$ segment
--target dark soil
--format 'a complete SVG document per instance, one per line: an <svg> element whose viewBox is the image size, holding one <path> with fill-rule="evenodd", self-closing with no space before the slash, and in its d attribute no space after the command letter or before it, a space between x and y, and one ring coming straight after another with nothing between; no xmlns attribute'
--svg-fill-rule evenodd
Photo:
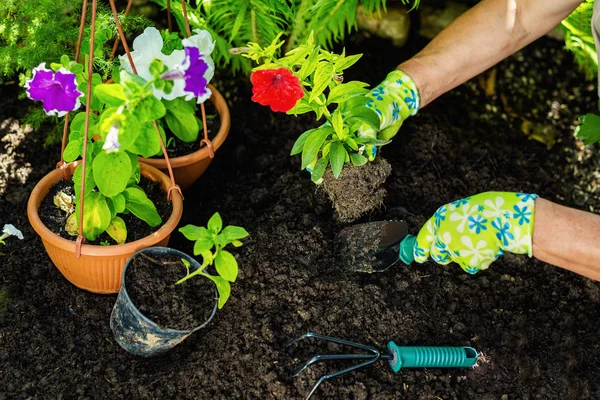
<svg viewBox="0 0 600 400"><path fill-rule="evenodd" d="M176 256L160 256L154 255L149 258L142 253L134 258L131 264L127 269L126 280L126 286L127 292L134 305L147 317L163 328L190 330L201 325L211 316L215 303L215 285L209 280L199 275L193 277L178 285L173 285L186 275L186 269L180 258Z"/></svg>
<svg viewBox="0 0 600 400"><path fill-rule="evenodd" d="M374 162L359 167L352 165L346 165L337 180L329 167L324 176L323 187L328 196L335 208L337 219L341 222L352 222L365 214L370 213L381 206L387 193L383 185L386 180L391 173L392 167L382 156L376 158Z"/></svg>
<svg viewBox="0 0 600 400"><path fill-rule="evenodd" d="M204 136L204 131L202 125L202 117L200 108L199 106L196 115L199 120L200 130L198 138L196 141L188 143L181 140L175 136L165 123L164 125L165 133L167 140L166 144L169 157L179 157L187 155L197 151L200 149L200 142ZM204 103L206 112L208 137L212 140L217 134L220 128L220 119L217 110L210 100ZM161 154L150 158L165 158Z"/></svg>
<svg viewBox="0 0 600 400"><path fill-rule="evenodd" d="M125 223L127 230L127 238L126 243L141 239L150 235L158 230L169 218L172 212L172 204L166 199L166 194L162 189L160 183L142 177L138 186L143 189L146 194L156 207L158 212L162 219L162 224L156 227L152 227L142 220L136 217L132 214L119 214ZM56 206L53 201L54 197L58 192L62 191L70 196L74 196L74 187L72 182L61 180L50 189L49 193L42 202L38 211L41 221L53 232L64 238L75 241L78 237L69 235L64 228L68 217L67 213ZM95 241L87 241L86 244L96 245L100 245L107 242L111 244L116 244L114 240L105 232L97 237Z"/></svg>
<svg viewBox="0 0 600 400"><path fill-rule="evenodd" d="M299 167L300 159L288 155L298 134L318 124L309 117L295 119L250 102L250 88L228 80L215 83L228 97L232 115L232 132L205 175L186 194L182 224L202 225L218 210L226 223L246 227L251 237L236 251L241 269L229 301L208 325L159 359L144 359L131 356L115 343L108 322L116 296L100 296L81 291L66 281L53 265L27 221L25 204L32 187L58 161L58 151L42 149L44 130L20 135L3 124L0 140L9 155L3 167L12 172L29 164L28 175L1 172L8 191L0 197L0 217L22 229L26 240L11 239L0 250L0 293L4 293L4 311L0 311L0 399L303 399L320 375L341 365L321 362L293 379L292 369L318 350L306 342L286 352L282 346L289 339L308 330L384 348L391 338L400 345L470 345L481 353L476 368L405 370L393 375L385 361L324 383L313 399L475 400L600 399L600 284L524 256L504 256L485 271L470 277L456 265L440 266L432 262L405 267L400 264L381 274L350 273L339 270L333 241L344 225L336 221L330 202ZM536 193L552 201L586 210L600 210L598 146L584 148L572 136L577 117L596 108L595 84L586 84L560 43L545 38L497 66L494 91L486 95L478 77L447 94L405 122L399 135L382 152L394 170L385 184L384 208L359 220L407 219L412 234L444 203L489 190L519 190ZM366 52L344 80L359 79L375 85L393 68L424 45L412 40L410 49L396 50L387 42L356 35L346 42L346 54ZM522 133L523 119L556 133L552 149ZM15 93L2 91L0 114L19 119L27 102L7 101ZM175 231L169 245L191 254L192 244Z"/></svg>

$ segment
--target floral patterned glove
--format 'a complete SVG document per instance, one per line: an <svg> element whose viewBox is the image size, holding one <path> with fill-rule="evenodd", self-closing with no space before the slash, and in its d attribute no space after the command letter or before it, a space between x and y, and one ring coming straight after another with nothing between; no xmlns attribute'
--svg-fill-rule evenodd
<svg viewBox="0 0 600 400"><path fill-rule="evenodd" d="M388 74L386 78L370 92L367 94L369 101L366 106L373 109L378 115L380 119L380 128L379 132L375 132L366 124L360 127L358 134L361 137L365 137L383 140L389 140L393 138L400 128L404 120L416 114L420 105L420 97L415 83L410 76L403 72L398 70L394 70ZM365 146L365 154L371 162L375 157L377 149L375 145Z"/></svg>
<svg viewBox="0 0 600 400"><path fill-rule="evenodd" d="M446 265L453 261L457 263L468 273L473 274L485 269L506 251L517 254L527 254L532 257L532 241L535 201L538 196L534 194L499 192L486 192L441 206L419 232L414 249L415 262L424 263L430 257L439 264Z"/></svg>

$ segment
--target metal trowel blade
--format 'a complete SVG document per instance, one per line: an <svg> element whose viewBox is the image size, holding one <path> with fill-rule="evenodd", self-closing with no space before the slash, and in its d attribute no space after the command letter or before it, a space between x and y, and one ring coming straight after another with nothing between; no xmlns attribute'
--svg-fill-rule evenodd
<svg viewBox="0 0 600 400"><path fill-rule="evenodd" d="M399 259L399 247L400 243L408 233L408 225L403 221L380 221L354 225L343 229L337 236L338 254L343 267L348 270L368 273L384 271L396 263Z"/></svg>

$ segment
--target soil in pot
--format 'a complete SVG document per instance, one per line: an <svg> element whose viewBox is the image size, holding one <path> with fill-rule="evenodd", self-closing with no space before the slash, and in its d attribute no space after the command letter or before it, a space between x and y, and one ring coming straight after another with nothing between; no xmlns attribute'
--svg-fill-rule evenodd
<svg viewBox="0 0 600 400"><path fill-rule="evenodd" d="M352 165L345 165L338 179L336 179L330 169L327 170L324 176L323 188L332 202L336 212L336 216L340 222L351 222L381 206L387 192L383 185L388 176L391 174L391 166L383 157L378 157L372 162L359 167Z"/></svg>
<svg viewBox="0 0 600 400"><path fill-rule="evenodd" d="M131 214L119 214L125 223L127 230L127 238L126 243L132 242L148 236L157 231L169 218L172 212L172 204L167 200L165 191L161 187L160 183L142 177L138 186L142 188L148 197L155 205L159 214L163 220L160 226L152 227L142 220ZM53 200L55 195L61 191L71 196L74 196L74 187L72 181L62 180L52 186L49 192L40 205L38 212L41 220L51 231L64 238L75 241L78 237L69 235L64 228L68 217L67 213L56 206ZM86 241L86 244L97 245L115 244L115 242L108 234L103 233L94 241Z"/></svg>
<svg viewBox="0 0 600 400"><path fill-rule="evenodd" d="M181 157L195 152L200 150L200 142L203 137L204 133L202 125L201 109L199 107L196 115L199 120L200 129L197 140L188 143L181 140L173 134L166 124L163 124L167 141L166 142L167 152L170 158ZM219 115L215 107L212 102L208 101L204 103L206 112L208 136L212 141L219 131L221 124ZM165 157L161 153L150 158L157 159L161 159Z"/></svg>
<svg viewBox="0 0 600 400"><path fill-rule="evenodd" d="M215 288L213 282L202 276L195 276L180 284L173 284L186 275L186 268L180 258L174 255L166 255L162 256L137 254L127 269L125 279L126 290L133 304L147 317L161 327L182 330L190 330L203 324L211 315L215 302Z"/></svg>

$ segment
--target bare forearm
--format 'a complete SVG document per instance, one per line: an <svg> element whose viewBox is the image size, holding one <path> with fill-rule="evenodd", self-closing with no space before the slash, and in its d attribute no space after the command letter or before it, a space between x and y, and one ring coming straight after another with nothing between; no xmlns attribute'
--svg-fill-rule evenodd
<svg viewBox="0 0 600 400"><path fill-rule="evenodd" d="M533 256L547 263L561 267L592 279L600 281L600 216L595 214L568 208L540 198L536 200L533 239Z"/></svg>
<svg viewBox="0 0 600 400"><path fill-rule="evenodd" d="M442 32L418 54L398 67L414 79L419 90L422 107L439 96L484 71L548 32L578 6L583 0L483 0L456 20Z"/></svg>

